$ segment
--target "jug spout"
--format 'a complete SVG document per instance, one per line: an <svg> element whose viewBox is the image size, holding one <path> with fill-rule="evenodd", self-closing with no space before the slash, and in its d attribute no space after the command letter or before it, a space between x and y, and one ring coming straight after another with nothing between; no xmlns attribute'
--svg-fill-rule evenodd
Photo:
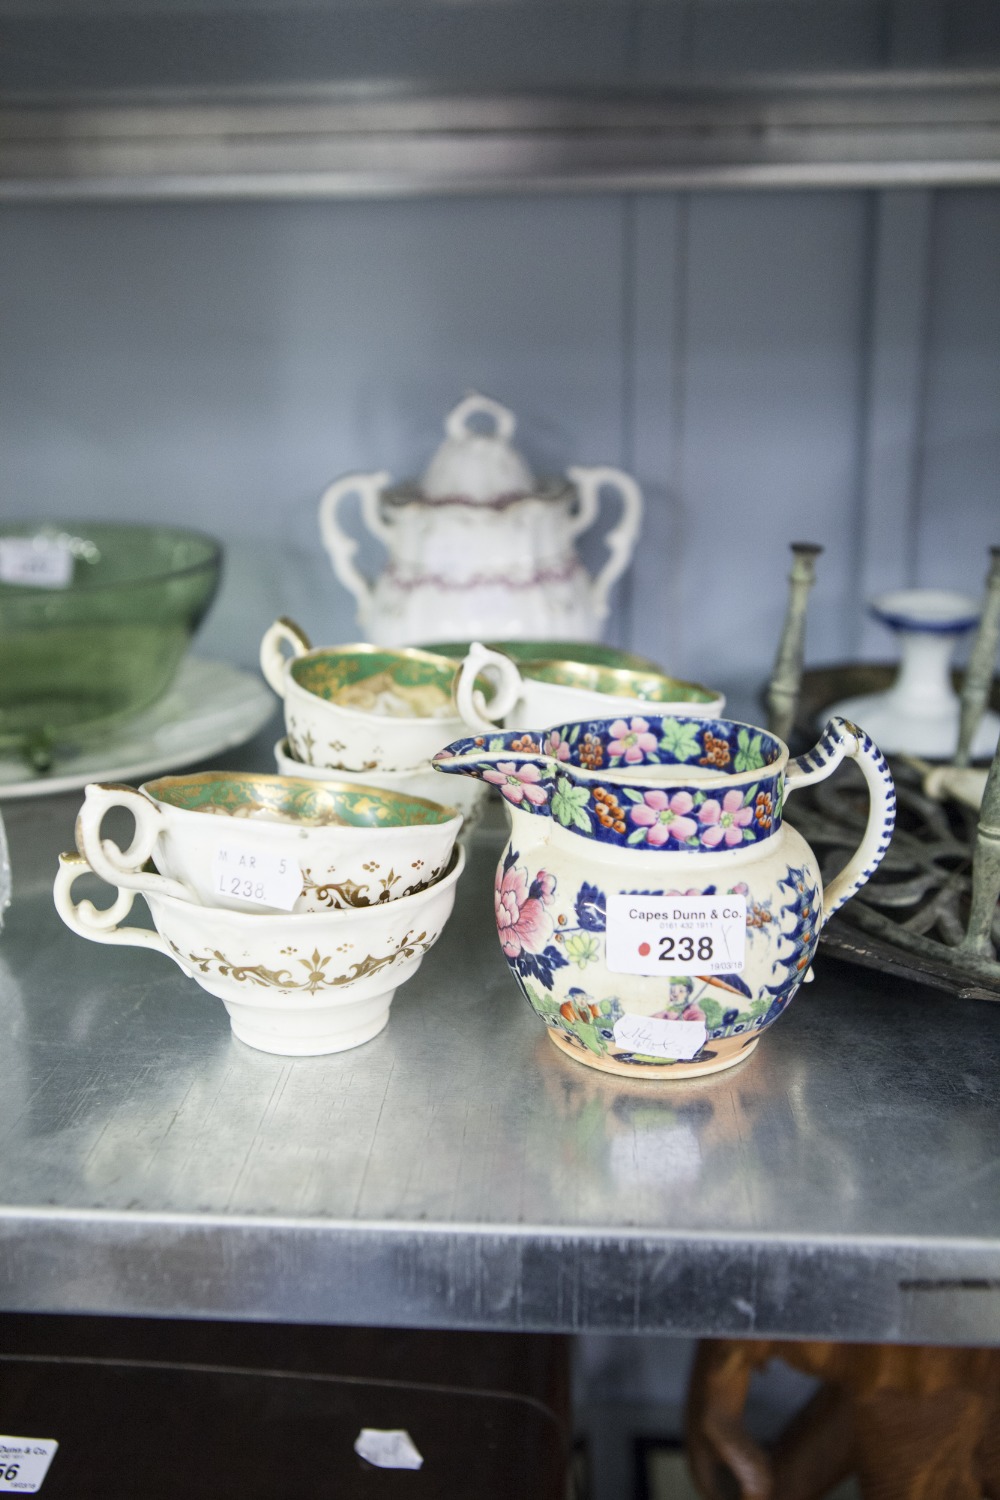
<svg viewBox="0 0 1000 1500"><path fill-rule="evenodd" d="M548 815L554 765L553 759L543 752L537 736L509 734L459 739L441 750L433 757L433 769L448 774L469 775L497 787L508 804L515 809L526 803L524 810Z"/></svg>
<svg viewBox="0 0 1000 1500"><path fill-rule="evenodd" d="M539 737L527 734L507 733L490 737L480 736L457 741L438 752L432 763L435 770L448 774L470 775L498 789L519 835L526 842L544 841L548 835L556 761L545 753Z"/></svg>

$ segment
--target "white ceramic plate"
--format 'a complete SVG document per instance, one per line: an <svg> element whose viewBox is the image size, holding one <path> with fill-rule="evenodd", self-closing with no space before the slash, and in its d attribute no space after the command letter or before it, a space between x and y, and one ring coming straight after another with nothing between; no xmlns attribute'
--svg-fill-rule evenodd
<svg viewBox="0 0 1000 1500"><path fill-rule="evenodd" d="M37 774L20 760L0 757L0 801L77 790L91 781L133 781L161 772L178 769L244 743L265 725L277 708L272 693L258 677L227 664L189 657L184 661L170 690L147 711L119 728L102 743L58 758L52 772Z"/></svg>

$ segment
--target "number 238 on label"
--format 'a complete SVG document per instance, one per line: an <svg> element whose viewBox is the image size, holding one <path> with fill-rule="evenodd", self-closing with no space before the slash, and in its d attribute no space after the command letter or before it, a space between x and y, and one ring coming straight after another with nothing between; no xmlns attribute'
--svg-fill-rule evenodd
<svg viewBox="0 0 1000 1500"><path fill-rule="evenodd" d="M612 894L608 896L607 923L607 964L610 971L666 978L674 974L738 973L744 967L746 932L746 899L743 895L705 896L635 896Z"/></svg>
<svg viewBox="0 0 1000 1500"><path fill-rule="evenodd" d="M217 849L213 864L213 882L215 891L219 895L286 911L292 910L302 889L301 871L293 860L266 850L226 843Z"/></svg>

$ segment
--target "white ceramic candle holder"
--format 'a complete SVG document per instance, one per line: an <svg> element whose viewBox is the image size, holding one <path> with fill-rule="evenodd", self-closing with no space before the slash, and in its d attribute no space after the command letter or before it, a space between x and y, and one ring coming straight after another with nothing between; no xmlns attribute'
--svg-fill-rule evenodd
<svg viewBox="0 0 1000 1500"><path fill-rule="evenodd" d="M951 660L958 641L977 625L981 606L977 599L957 592L928 588L913 588L884 593L872 602L871 613L898 636L901 655L900 667L893 685L885 692L857 696L840 701L823 712L859 723L885 752L910 754L932 759L948 760L956 753L961 705L951 682ZM1000 731L1000 718L988 711L981 721L972 746L972 758L992 757Z"/></svg>

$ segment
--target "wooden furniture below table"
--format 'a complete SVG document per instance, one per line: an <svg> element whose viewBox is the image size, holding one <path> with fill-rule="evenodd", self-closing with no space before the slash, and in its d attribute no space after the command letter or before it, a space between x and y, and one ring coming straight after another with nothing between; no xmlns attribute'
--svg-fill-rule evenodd
<svg viewBox="0 0 1000 1500"><path fill-rule="evenodd" d="M690 1466L700 1493L709 1500L819 1500L844 1479L855 1476L864 1500L997 1500L1000 1495L1000 1349L810 1342L707 1340L700 1345L692 1373L687 1414L687 1443ZM823 1383L769 1449L756 1442L743 1423L751 1377L775 1357Z"/></svg>

